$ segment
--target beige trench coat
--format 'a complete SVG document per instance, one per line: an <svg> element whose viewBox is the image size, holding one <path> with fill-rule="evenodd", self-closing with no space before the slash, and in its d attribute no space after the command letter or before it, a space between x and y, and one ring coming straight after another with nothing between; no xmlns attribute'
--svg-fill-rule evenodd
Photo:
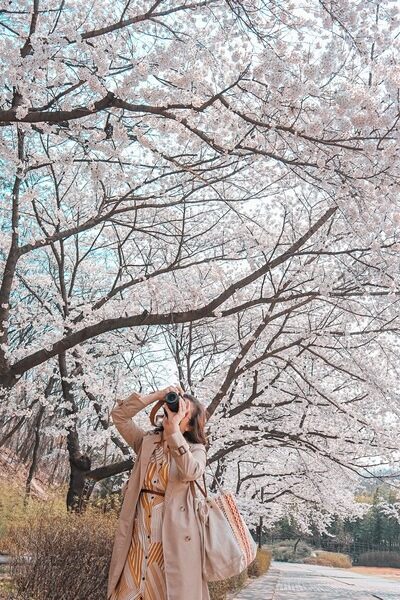
<svg viewBox="0 0 400 600"><path fill-rule="evenodd" d="M200 537L196 514L194 510L192 491L189 482L194 479L203 484L202 476L206 465L206 450L202 443L193 444L187 441L180 431L164 437L170 449L171 457L169 476L164 499L164 510L162 534L166 582L168 600L210 600L207 583L202 577ZM111 413L113 422L123 438L133 449L137 456L127 484L116 530L108 577L107 600L109 600L122 572L131 541L134 516L149 459L154 447L154 443L160 440L162 434L144 430L136 424L132 418L147 405L142 394L135 392L127 398L119 401Z"/></svg>

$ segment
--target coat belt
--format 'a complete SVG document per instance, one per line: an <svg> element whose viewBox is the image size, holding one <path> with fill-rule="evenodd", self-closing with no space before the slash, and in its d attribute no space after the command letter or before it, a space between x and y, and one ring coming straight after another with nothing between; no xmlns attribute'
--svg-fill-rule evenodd
<svg viewBox="0 0 400 600"><path fill-rule="evenodd" d="M143 487L140 491L140 493L143 492L147 492L153 494L157 494L163 496L165 496L165 494L166 493L144 488Z"/></svg>

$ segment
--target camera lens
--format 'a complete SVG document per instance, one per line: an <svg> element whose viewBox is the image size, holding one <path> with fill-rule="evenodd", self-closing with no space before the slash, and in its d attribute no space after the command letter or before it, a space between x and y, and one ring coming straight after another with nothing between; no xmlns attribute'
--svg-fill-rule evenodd
<svg viewBox="0 0 400 600"><path fill-rule="evenodd" d="M179 396L177 393L173 392L168 392L165 396L165 401L167 404L169 409L173 412L178 412L179 408Z"/></svg>

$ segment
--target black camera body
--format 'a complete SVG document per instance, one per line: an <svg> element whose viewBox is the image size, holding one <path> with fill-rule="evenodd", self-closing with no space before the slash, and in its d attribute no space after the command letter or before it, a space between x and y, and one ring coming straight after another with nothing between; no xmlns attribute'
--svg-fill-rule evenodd
<svg viewBox="0 0 400 600"><path fill-rule="evenodd" d="M164 400L168 406L169 409L173 412L177 413L179 410L179 396L177 393L173 392L168 392L165 396Z"/></svg>

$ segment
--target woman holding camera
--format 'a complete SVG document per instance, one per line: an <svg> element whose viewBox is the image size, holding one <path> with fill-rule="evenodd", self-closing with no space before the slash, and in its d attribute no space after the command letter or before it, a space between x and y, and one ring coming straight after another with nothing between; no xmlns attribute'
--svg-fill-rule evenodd
<svg viewBox="0 0 400 600"><path fill-rule="evenodd" d="M137 457L126 487L117 526L108 577L107 600L209 600L208 586L202 575L202 566L200 536L194 504L191 482L202 483L206 464L206 440L204 429L207 416L205 408L193 395L185 393L179 386L171 386L147 395L134 392L126 399L117 401L117 405L111 412L112 419L120 434L133 449ZM141 410L153 403L164 400L170 391L179 395L179 407L175 405L176 413L163 402L164 416L161 424L152 431L146 431L139 427L132 418Z"/></svg>

